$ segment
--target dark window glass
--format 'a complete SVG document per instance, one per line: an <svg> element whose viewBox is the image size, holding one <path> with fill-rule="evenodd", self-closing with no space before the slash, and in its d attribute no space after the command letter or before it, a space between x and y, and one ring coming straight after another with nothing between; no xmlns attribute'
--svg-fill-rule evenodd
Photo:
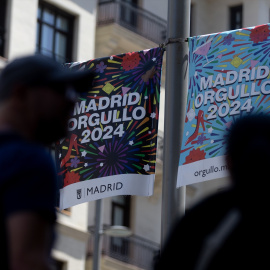
<svg viewBox="0 0 270 270"><path fill-rule="evenodd" d="M129 227L130 223L130 196L114 196L112 200L112 225L120 225L124 226ZM111 242L111 248L113 253L112 254L113 256L118 254L123 255L127 255L128 253L128 243L127 239L112 237Z"/></svg>
<svg viewBox="0 0 270 270"><path fill-rule="evenodd" d="M51 259L51 263L49 264L51 264L51 268L49 269L54 270L62 270L66 269L66 264L63 262L55 259Z"/></svg>
<svg viewBox="0 0 270 270"><path fill-rule="evenodd" d="M70 62L72 61L72 39L73 31L74 17L55 7L41 1L39 5L38 13L37 18L37 36L36 51L42 54L53 58L61 63Z"/></svg>
<svg viewBox="0 0 270 270"><path fill-rule="evenodd" d="M242 28L242 14L243 10L242 5L238 5L240 6L235 6L230 8L230 30L238 29Z"/></svg>
<svg viewBox="0 0 270 270"><path fill-rule="evenodd" d="M194 31L193 26L194 28L194 21L193 23L194 17L194 4L191 4L190 9L190 36L194 36Z"/></svg>
<svg viewBox="0 0 270 270"><path fill-rule="evenodd" d="M116 196L112 198L112 225L120 225L129 227L130 211L130 196Z"/></svg>
<svg viewBox="0 0 270 270"><path fill-rule="evenodd" d="M5 34L6 30L5 25L6 16L7 0L0 0L0 56L4 56L5 42Z"/></svg>
<svg viewBox="0 0 270 270"><path fill-rule="evenodd" d="M125 23L130 24L128 25L136 27L137 23L137 13L135 9L133 8L137 7L138 3L138 1L136 0L121 0L121 20Z"/></svg>

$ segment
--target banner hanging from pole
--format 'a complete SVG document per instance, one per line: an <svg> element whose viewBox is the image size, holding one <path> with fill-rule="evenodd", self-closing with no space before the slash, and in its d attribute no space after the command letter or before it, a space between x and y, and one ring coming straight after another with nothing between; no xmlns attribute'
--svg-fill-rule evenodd
<svg viewBox="0 0 270 270"><path fill-rule="evenodd" d="M68 68L76 70L91 69L95 74L92 87L89 91L81 94L75 106L73 115L69 121L68 136L56 144L55 155L57 165L59 172L59 208L64 209L81 203L118 195L129 195L152 196L155 175L160 89L163 54L164 50L160 48L154 48L141 51L101 58L80 63L73 63L65 64Z"/></svg>
<svg viewBox="0 0 270 270"><path fill-rule="evenodd" d="M177 187L228 176L228 169L225 162L226 151L225 146L225 139L226 131L238 116L253 113L268 113L270 109L270 86L269 63L270 49L269 24L253 27L189 38L189 85L184 130L178 172Z"/></svg>

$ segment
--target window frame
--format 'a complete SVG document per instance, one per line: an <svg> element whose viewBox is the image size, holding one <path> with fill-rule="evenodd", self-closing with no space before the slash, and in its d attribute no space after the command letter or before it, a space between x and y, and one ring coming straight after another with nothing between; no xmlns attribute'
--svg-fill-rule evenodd
<svg viewBox="0 0 270 270"><path fill-rule="evenodd" d="M6 41L5 37L6 31L6 26L7 8L7 0L1 0L0 9L0 42L3 42L0 45L0 55L1 57L5 57L5 47Z"/></svg>
<svg viewBox="0 0 270 270"><path fill-rule="evenodd" d="M241 4L236 6L231 6L230 9L230 30L240 29L243 28L243 5ZM239 20L241 20L240 24L241 24L239 27L237 26L238 22L237 23L236 17L238 12L240 12L241 19Z"/></svg>
<svg viewBox="0 0 270 270"><path fill-rule="evenodd" d="M111 204L111 224L113 225L117 225L129 227L130 225L131 202L131 196L129 195L119 195L120 198L120 196L124 199L124 203L117 202L112 199ZM116 238L112 237L110 242L110 246L112 253L112 257L116 256L117 258L120 254L120 256L125 256L121 259L124 259L127 255L129 252L129 243L127 239L123 238ZM115 211L117 208L122 210L123 214L123 220L122 224L114 224L114 215Z"/></svg>
<svg viewBox="0 0 270 270"><path fill-rule="evenodd" d="M138 7L139 3L139 1L137 0L120 0L120 17L122 22L136 28L138 24L138 17L137 12L132 8L136 7L134 8Z"/></svg>
<svg viewBox="0 0 270 270"><path fill-rule="evenodd" d="M66 53L64 57L65 58L63 62L61 61L63 63L68 62L72 62L73 42L74 30L74 26L75 16L72 15L64 11L59 8L47 3L47 2L43 1L39 1L39 5L38 8L40 11L40 16L41 17L37 16L37 27L36 48L36 52L43 54L42 53L42 49L41 45L42 37L42 26L45 25L51 28L53 32L52 52L52 58L56 60L57 54L55 51L55 46L56 34L59 33L65 36L67 40L66 45ZM66 31L60 29L56 27L57 16L60 16L66 19L67 19L68 25L68 30ZM54 20L53 24L50 24L44 21L43 16L45 8L46 9L47 9L51 12L52 12L54 16Z"/></svg>
<svg viewBox="0 0 270 270"><path fill-rule="evenodd" d="M119 195L124 197L124 202L123 204L115 201L112 198L111 204L111 224L114 225L120 225L128 227L130 226L130 202L131 200L129 195ZM114 222L114 213L116 208L120 208L123 212L123 223L121 224L113 224Z"/></svg>

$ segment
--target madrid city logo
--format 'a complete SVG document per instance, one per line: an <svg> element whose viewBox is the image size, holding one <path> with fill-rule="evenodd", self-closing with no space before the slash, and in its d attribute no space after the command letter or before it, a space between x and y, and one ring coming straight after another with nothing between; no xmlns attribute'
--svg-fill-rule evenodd
<svg viewBox="0 0 270 270"><path fill-rule="evenodd" d="M77 199L81 199L82 197L82 189L77 189Z"/></svg>

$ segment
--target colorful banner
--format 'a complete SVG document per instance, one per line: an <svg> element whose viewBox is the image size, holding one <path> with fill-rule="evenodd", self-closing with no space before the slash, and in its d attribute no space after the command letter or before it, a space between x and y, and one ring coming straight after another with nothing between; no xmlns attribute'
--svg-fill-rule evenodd
<svg viewBox="0 0 270 270"><path fill-rule="evenodd" d="M178 172L177 187L228 176L228 170L225 162L226 150L224 146L226 131L235 119L245 114L254 113L268 112L270 107L270 85L269 64L270 50L269 25L261 25L254 27L189 38L189 83L184 130Z"/></svg>
<svg viewBox="0 0 270 270"><path fill-rule="evenodd" d="M159 110L160 86L163 52L161 48L151 49L92 60L81 63L71 63L65 65L73 70L89 69L96 73L91 89L87 92L81 94L75 106L72 118L69 121L69 136L57 143L55 152L59 171L59 187L60 191L59 208L62 209L85 202L118 195L133 195L148 196L152 195L155 175L156 154Z"/></svg>

